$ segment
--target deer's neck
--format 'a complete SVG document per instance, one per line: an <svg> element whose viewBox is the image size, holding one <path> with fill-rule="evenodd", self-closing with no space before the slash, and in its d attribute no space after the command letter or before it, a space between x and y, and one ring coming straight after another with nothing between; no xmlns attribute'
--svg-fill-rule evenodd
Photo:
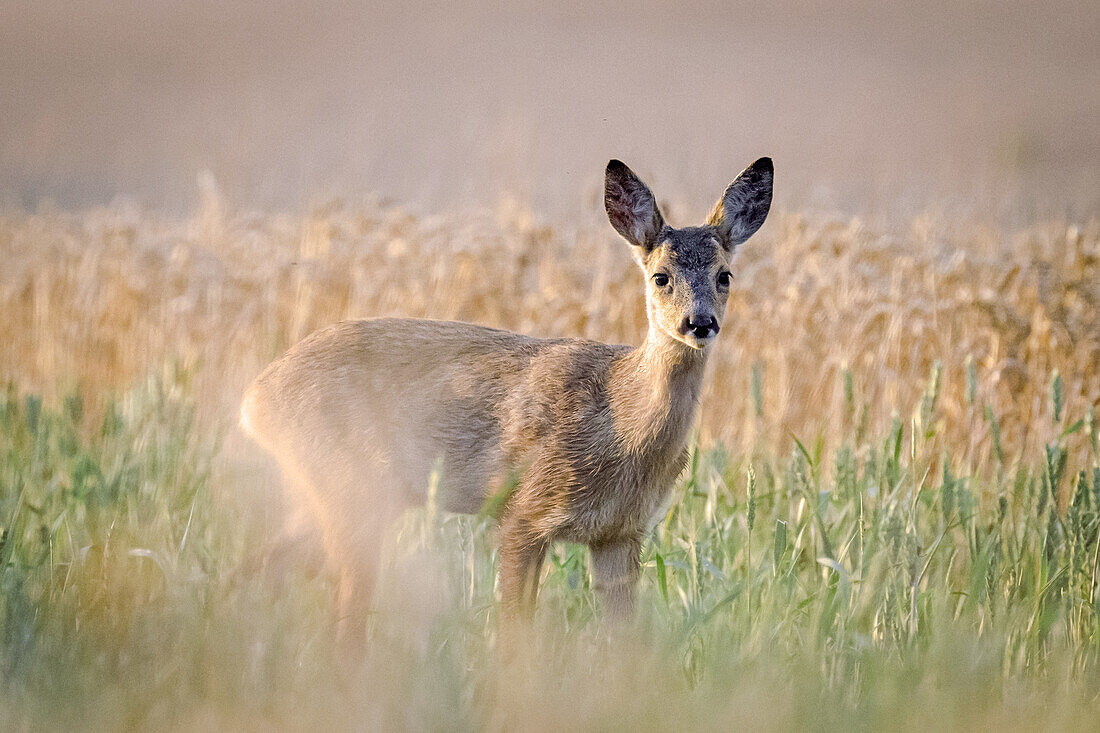
<svg viewBox="0 0 1100 733"><path fill-rule="evenodd" d="M651 327L645 341L618 364L611 377L611 405L617 433L628 449L643 458L656 458L668 454L675 459L684 446L696 412L706 363L705 351L695 350L672 338L656 327Z"/></svg>

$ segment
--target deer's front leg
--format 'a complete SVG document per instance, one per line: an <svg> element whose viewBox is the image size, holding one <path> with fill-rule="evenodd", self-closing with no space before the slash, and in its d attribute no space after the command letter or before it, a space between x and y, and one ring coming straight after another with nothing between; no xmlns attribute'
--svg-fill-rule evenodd
<svg viewBox="0 0 1100 733"><path fill-rule="evenodd" d="M640 539L627 539L591 545L592 569L596 589L607 617L616 621L626 621L633 614L635 590L640 573L639 559L641 544Z"/></svg>
<svg viewBox="0 0 1100 733"><path fill-rule="evenodd" d="M549 543L546 538L534 530L528 521L512 513L508 513L502 522L500 530L500 584L502 596L502 613L508 620L529 619L533 616L538 589L540 571Z"/></svg>

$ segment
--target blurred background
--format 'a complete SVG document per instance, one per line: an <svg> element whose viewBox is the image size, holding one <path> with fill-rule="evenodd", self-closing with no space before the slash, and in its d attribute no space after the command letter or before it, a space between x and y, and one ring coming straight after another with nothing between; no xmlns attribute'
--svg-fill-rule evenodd
<svg viewBox="0 0 1100 733"><path fill-rule="evenodd" d="M740 168L764 154L777 162L776 205L761 232L742 251L730 304L730 334L716 351L702 415L703 434L749 448L763 435L784 446L790 434L840 440L834 422L853 398L842 376L853 374L871 427L883 428L918 399L936 363L943 364L945 423L958 441L975 431L964 376L980 376L1012 446L1041 445L1053 428L1042 420L1052 370L1061 369L1069 398L1087 407L1100 397L1100 258L1100 3L921 2L619 3L54 2L0 2L0 191L2 276L0 375L49 395L66 379L95 388L125 389L167 360L178 359L196 376L198 400L231 424L244 385L266 364L312 330L342 318L390 314L474 321L542 336L570 335L637 344L646 328L638 274L600 205L605 160L622 157L651 184L673 224L697 223Z"/></svg>
<svg viewBox="0 0 1100 733"><path fill-rule="evenodd" d="M0 1L0 204L31 209L46 201L65 208L107 204L120 193L162 210L188 213L197 202L196 173L208 169L231 200L242 206L296 209L317 199L378 194L431 213L516 200L542 218L565 221L602 214L596 204L605 159L619 156L654 183L660 196L705 208L737 171L761 154L776 159L780 207L893 217L942 208L1018 221L1049 215L1079 216L1097 211L1100 189L1100 4L1088 0L879 2L871 0L744 2L402 2L87 2Z"/></svg>

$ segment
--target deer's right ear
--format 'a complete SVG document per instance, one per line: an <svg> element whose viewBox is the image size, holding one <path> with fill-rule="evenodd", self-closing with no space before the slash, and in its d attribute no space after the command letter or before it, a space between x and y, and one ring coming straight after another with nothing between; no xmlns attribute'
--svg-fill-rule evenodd
<svg viewBox="0 0 1100 733"><path fill-rule="evenodd" d="M647 251L653 249L664 226L664 221L651 190L620 160L611 160L607 166L605 176L605 192L604 201L609 220L616 231L630 243Z"/></svg>
<svg viewBox="0 0 1100 733"><path fill-rule="evenodd" d="M731 250L745 241L762 226L770 209L772 194L774 170L772 160L766 157L759 159L747 168L729 185L708 219L708 224L715 226L725 248Z"/></svg>

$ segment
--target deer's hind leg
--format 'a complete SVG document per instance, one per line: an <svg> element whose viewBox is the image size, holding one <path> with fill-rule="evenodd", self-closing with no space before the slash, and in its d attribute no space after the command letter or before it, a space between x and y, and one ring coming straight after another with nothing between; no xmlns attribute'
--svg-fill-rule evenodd
<svg viewBox="0 0 1100 733"><path fill-rule="evenodd" d="M263 579L279 591L284 587L295 572L303 572L310 578L314 577L324 568L325 558L314 511L309 505L307 485L301 478L294 465L287 462L280 462L282 490L279 527L257 547L251 549L242 562L233 572L231 577L234 583L244 579Z"/></svg>
<svg viewBox="0 0 1100 733"><path fill-rule="evenodd" d="M390 465L375 456L359 456L355 460L336 463L310 471L309 494L321 535L327 565L336 578L334 620L338 638L350 649L360 649L365 641L367 620L372 609L372 600L387 530L409 503L395 480Z"/></svg>

